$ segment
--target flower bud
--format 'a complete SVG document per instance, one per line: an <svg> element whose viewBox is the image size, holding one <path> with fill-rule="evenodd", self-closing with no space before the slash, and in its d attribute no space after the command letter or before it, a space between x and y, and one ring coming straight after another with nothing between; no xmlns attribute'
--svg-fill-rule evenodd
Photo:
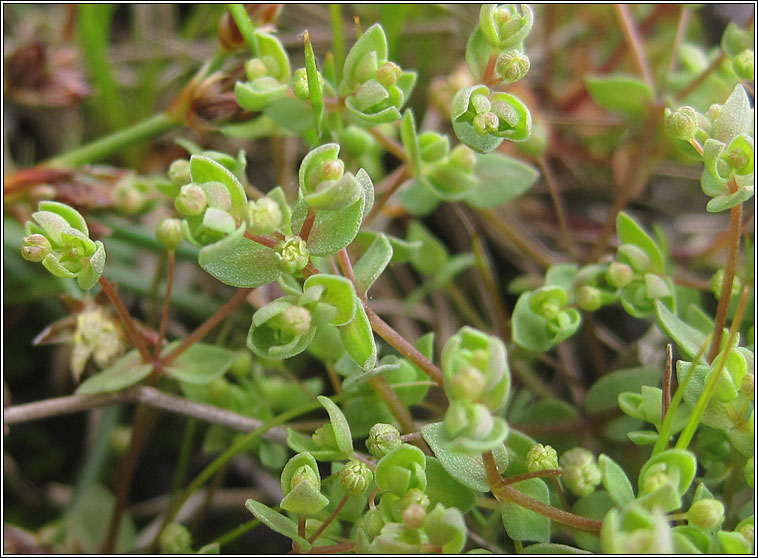
<svg viewBox="0 0 758 558"><path fill-rule="evenodd" d="M310 99L309 85L307 79L307 72L305 68L298 68L293 75L292 87L294 95L299 99L304 101Z"/></svg>
<svg viewBox="0 0 758 558"><path fill-rule="evenodd" d="M543 445L538 443L532 446L527 453L526 458L526 465L529 472L554 469L558 469L558 461L557 452L549 445Z"/></svg>
<svg viewBox="0 0 758 558"><path fill-rule="evenodd" d="M560 463L563 470L562 478L568 489L578 497L588 496L594 492L597 485L601 483L602 474L594 459L593 455L590 451L580 447L576 447L567 451L561 456Z"/></svg>
<svg viewBox="0 0 758 558"><path fill-rule="evenodd" d="M470 101L470 105L474 110L476 114L480 114L491 111L491 104L489 99L486 95L482 94L476 94L471 96Z"/></svg>
<svg viewBox="0 0 758 558"><path fill-rule="evenodd" d="M711 278L710 283L711 290L717 300L720 300L724 281L724 269L722 268L717 270ZM741 292L742 286L739 277L735 276L733 280L730 298L737 296Z"/></svg>
<svg viewBox="0 0 758 558"><path fill-rule="evenodd" d="M706 119L712 122L716 120L720 115L723 108L722 104L715 103L710 105L705 115Z"/></svg>
<svg viewBox="0 0 758 558"><path fill-rule="evenodd" d="M113 201L116 208L120 211L127 214L134 214L140 211L143 207L147 199L145 193L133 175L129 174L119 181L113 191Z"/></svg>
<svg viewBox="0 0 758 558"><path fill-rule="evenodd" d="M304 483L308 486L320 491L320 480L314 470L309 465L301 465L293 474L290 481L290 491L295 489L299 484Z"/></svg>
<svg viewBox="0 0 758 558"><path fill-rule="evenodd" d="M238 357L230 369L230 373L236 377L240 379L246 377L250 369L252 362L252 358L249 352L247 350L240 352Z"/></svg>
<svg viewBox="0 0 758 558"><path fill-rule="evenodd" d="M698 527L705 529L712 529L717 527L723 522L725 509L723 504L717 500L709 498L705 498L697 501L690 508L687 513L687 520Z"/></svg>
<svg viewBox="0 0 758 558"><path fill-rule="evenodd" d="M598 289L589 285L584 285L576 292L576 301L579 308L588 311L595 311L602 306L601 293Z"/></svg>
<svg viewBox="0 0 758 558"><path fill-rule="evenodd" d="M412 504L405 509L402 514L402 520L404 525L410 529L417 529L421 528L426 517L426 511L418 504Z"/></svg>
<svg viewBox="0 0 758 558"><path fill-rule="evenodd" d="M311 312L306 308L293 305L284 310L281 315L282 322L281 331L286 334L294 336L300 336L304 335L310 330L311 324Z"/></svg>
<svg viewBox="0 0 758 558"><path fill-rule="evenodd" d="M344 162L338 158L326 161L321 167L320 172L320 177L322 181L332 180L336 180L342 177L344 173Z"/></svg>
<svg viewBox="0 0 758 558"><path fill-rule="evenodd" d="M187 184L181 188L179 194L175 200L175 207L178 212L185 216L194 216L202 214L207 206L207 199L204 191L198 184Z"/></svg>
<svg viewBox="0 0 758 558"><path fill-rule="evenodd" d="M733 65L735 73L742 79L747 80L752 80L754 77L755 69L754 50L750 49L746 49L733 58Z"/></svg>
<svg viewBox="0 0 758 558"><path fill-rule="evenodd" d="M168 218L161 221L157 227L156 236L158 240L168 251L172 252L176 250L183 240L183 234L181 221L178 219L172 218Z"/></svg>
<svg viewBox="0 0 758 558"><path fill-rule="evenodd" d="M475 152L467 146L460 144L453 149L450 153L450 163L455 166L461 169L469 172L473 171L477 161L477 157Z"/></svg>
<svg viewBox="0 0 758 558"><path fill-rule="evenodd" d="M394 86L402 75L402 70L398 65L388 60L377 69L376 78L384 87L389 87Z"/></svg>
<svg viewBox="0 0 758 558"><path fill-rule="evenodd" d="M512 49L498 57L496 64L496 72L508 83L512 83L520 80L527 74L530 68L530 60L526 54L516 49Z"/></svg>
<svg viewBox="0 0 758 558"><path fill-rule="evenodd" d="M673 111L667 110L666 115L665 122L667 129L672 136L683 141L690 141L694 139L699 128L698 121L699 120L697 111L693 108L689 106L684 106Z"/></svg>
<svg viewBox="0 0 758 558"><path fill-rule="evenodd" d="M476 400L485 388L486 379L483 373L473 366L468 366L452 376L450 379L449 394L454 399Z"/></svg>
<svg viewBox="0 0 758 558"><path fill-rule="evenodd" d="M641 494L649 494L654 492L666 485L672 483L674 479L666 472L666 465L663 463L659 463L650 467L647 471L640 487Z"/></svg>
<svg viewBox="0 0 758 558"><path fill-rule="evenodd" d="M41 234L32 234L24 238L24 243L21 249L22 257L28 261L35 262L41 262L50 251L51 253L52 247L48 239Z"/></svg>
<svg viewBox="0 0 758 558"><path fill-rule="evenodd" d="M264 77L268 74L268 70L265 64L261 59L257 58L253 58L246 62L244 68L246 76L249 81L253 81L258 78Z"/></svg>
<svg viewBox="0 0 758 558"><path fill-rule="evenodd" d="M192 536L186 527L178 523L169 523L161 532L159 539L159 545L162 554L182 554L191 553Z"/></svg>
<svg viewBox="0 0 758 558"><path fill-rule="evenodd" d="M344 468L340 471L339 476L342 487L346 494L351 496L363 494L367 489L373 479L373 474L369 468L362 462L357 460L352 460L347 463Z"/></svg>
<svg viewBox="0 0 758 558"><path fill-rule="evenodd" d="M309 253L305 241L297 236L289 236L275 246L275 256L279 264L280 269L286 273L293 273L303 268L308 264L309 258Z"/></svg>
<svg viewBox="0 0 758 558"><path fill-rule="evenodd" d="M369 429L369 434L366 442L366 446L369 452L375 457L380 459L394 449L398 447L402 444L400 433L396 427L392 425L384 423L377 423Z"/></svg>
<svg viewBox="0 0 758 558"><path fill-rule="evenodd" d="M631 282L634 272L631 267L626 264L619 262L612 262L609 267L605 277L608 284L616 288L622 288Z"/></svg>
<svg viewBox="0 0 758 558"><path fill-rule="evenodd" d="M256 201L249 201L246 206L245 213L247 229L253 234L269 234L275 231L282 225L283 215L280 207L278 203L269 197L263 197Z"/></svg>
<svg viewBox="0 0 758 558"><path fill-rule="evenodd" d="M412 488L405 493L401 500L401 504L404 509L412 505L419 505L425 512L430 504L430 498L424 491L417 488Z"/></svg>
<svg viewBox="0 0 758 558"><path fill-rule="evenodd" d="M191 182L190 165L189 161L185 159L178 159L172 162L168 170L168 177L175 186L181 187Z"/></svg>
<svg viewBox="0 0 758 558"><path fill-rule="evenodd" d="M336 448L337 444L332 423L326 423L315 430L312 436L313 441L319 448Z"/></svg>
<svg viewBox="0 0 758 558"><path fill-rule="evenodd" d="M492 112L485 112L476 115L473 120L472 124L476 133L483 136L498 130L499 120L497 116Z"/></svg>

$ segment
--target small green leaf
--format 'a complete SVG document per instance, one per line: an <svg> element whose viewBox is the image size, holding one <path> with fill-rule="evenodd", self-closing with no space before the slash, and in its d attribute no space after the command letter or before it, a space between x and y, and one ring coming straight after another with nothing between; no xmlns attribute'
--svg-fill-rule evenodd
<svg viewBox="0 0 758 558"><path fill-rule="evenodd" d="M632 368L614 371L602 377L594 383L588 391L585 400L585 408L588 413L596 413L617 407L616 401L619 395L625 392L639 392L641 385L659 385L661 375L658 369L643 367Z"/></svg>
<svg viewBox="0 0 758 558"><path fill-rule="evenodd" d="M649 469L653 466L662 463L666 465L666 470L667 474L672 474L675 470L678 475L678 491L680 496L684 494L691 484L695 476L697 469L697 458L690 452L685 450L675 449L669 449L655 455L648 459L641 469L639 475L638 482L638 486L642 486L646 475Z"/></svg>
<svg viewBox="0 0 758 558"><path fill-rule="evenodd" d="M213 345L199 342L192 345L184 352L169 366L164 369L168 375L180 381L194 384L207 385L225 373L236 361L239 357L239 352ZM166 346L162 352L166 354L179 344L176 342Z"/></svg>
<svg viewBox="0 0 758 558"><path fill-rule="evenodd" d="M311 544L305 539L298 535L298 529L296 523L278 512L261 503L249 498L245 503L245 507L256 517L272 530L292 540L297 543L302 551L306 552L311 549Z"/></svg>
<svg viewBox="0 0 758 558"><path fill-rule="evenodd" d="M211 182L219 182L225 186L228 191L231 198L233 216L237 218L241 218L247 198L244 189L239 181L231 171L224 166L210 158L202 155L192 155L190 159L190 172L193 182L200 184Z"/></svg>
<svg viewBox="0 0 758 558"><path fill-rule="evenodd" d="M348 279L340 276L325 274L318 274L310 277L305 281L303 286L304 290L314 286L325 287L320 296L319 301L330 305L337 309L337 315L329 321L331 325L342 326L353 320L356 310L356 306L360 303L357 299L353 285Z"/></svg>
<svg viewBox="0 0 758 558"><path fill-rule="evenodd" d="M343 87L350 89L356 84L362 83L372 76L371 69L375 73L377 66L387 60L387 40L383 29L379 23L370 26L353 46L346 57L343 72L343 83L340 87L340 94L344 94Z"/></svg>
<svg viewBox="0 0 758 558"><path fill-rule="evenodd" d="M465 545L467 531L463 516L460 510L453 508L446 508L442 504L438 504L427 515L423 526L431 544L441 548L443 554L459 554Z"/></svg>
<svg viewBox="0 0 758 558"><path fill-rule="evenodd" d="M288 87L286 83L282 83L270 76L265 76L256 79L250 82L236 82L234 87L235 99L238 105L245 110L253 112L259 112L286 95Z"/></svg>
<svg viewBox="0 0 758 558"><path fill-rule="evenodd" d="M377 358L377 351L372 329L365 311L359 300L356 304L356 312L354 318L350 323L340 328L340 335L345 349L353 361L364 370L369 370L373 369Z"/></svg>
<svg viewBox="0 0 758 558"><path fill-rule="evenodd" d="M153 368L151 364L143 364L137 351L133 350L120 358L104 370L90 377L81 384L75 392L79 394L92 394L96 393L117 391L140 382L149 375Z"/></svg>
<svg viewBox="0 0 758 558"><path fill-rule="evenodd" d="M261 286L275 281L281 272L273 250L245 237L245 227L243 223L235 232L217 242L202 248L198 258L198 263L204 270L223 283L237 287L245 288Z"/></svg>
<svg viewBox="0 0 758 558"><path fill-rule="evenodd" d="M419 179L413 178L403 183L398 193L398 199L402 206L413 216L423 216L433 211L440 203L440 199L430 185Z"/></svg>
<svg viewBox="0 0 758 558"><path fill-rule="evenodd" d="M602 76L589 76L585 78L585 84L590 95L597 104L606 109L631 117L641 117L653 101L653 91L645 81L635 77L622 75L604 75Z"/></svg>
<svg viewBox="0 0 758 558"><path fill-rule="evenodd" d="M353 451L352 437L349 425L344 415L337 405L331 401L328 397L318 395L317 399L327 411L329 415L331 424L333 428L337 447L347 456L351 455Z"/></svg>
<svg viewBox="0 0 758 558"><path fill-rule="evenodd" d="M312 45L308 34L306 32L305 37L305 65L307 77L309 95L311 103L311 108L313 112L313 117L317 133L320 137L322 124L324 116L324 106L322 86L321 82Z"/></svg>
<svg viewBox="0 0 758 558"><path fill-rule="evenodd" d="M95 241L96 249L95 253L91 256L77 277L77 282L80 288L87 290L91 289L99 280L104 270L106 259L106 255L103 243L99 241Z"/></svg>
<svg viewBox="0 0 758 558"><path fill-rule="evenodd" d="M506 532L511 539L518 541L527 540L541 542L548 542L550 538L550 519L538 513L522 507L515 503L507 502L501 502L501 515ZM512 485L514 489L545 504L549 504L549 490L542 479L529 479Z"/></svg>
<svg viewBox="0 0 758 558"><path fill-rule="evenodd" d="M601 454L598 459L598 464L602 474L602 481L603 485L610 496L617 505L622 507L634 499L634 492L631 484L626 474L618 464L605 454Z"/></svg>
<svg viewBox="0 0 758 558"><path fill-rule="evenodd" d="M487 480L486 472L481 454L462 453L453 451L446 445L445 428L442 422L430 423L422 427L422 435L433 451L440 463L453 478L464 485L478 492L486 492L490 490ZM507 449L502 444L492 450L496 463L501 471L506 470L509 461Z"/></svg>
<svg viewBox="0 0 758 558"><path fill-rule="evenodd" d="M404 114L401 124L400 133L402 142L408 157L408 163L413 172L414 176L421 176L421 159L419 141L416 130L415 118L411 109L407 109Z"/></svg>
<svg viewBox="0 0 758 558"><path fill-rule="evenodd" d="M364 197L342 209L331 211L317 211L308 241L307 246L310 253L315 256L325 256L335 254L350 244L360 229L362 218L362 209L364 205ZM300 230L305 219L308 207L302 198L295 206L292 215L292 230Z"/></svg>
<svg viewBox="0 0 758 558"><path fill-rule="evenodd" d="M81 232L86 236L89 237L89 233L86 221L82 215L78 211L66 204L53 201L41 201L38 205L39 211L46 211L54 213L62 217L73 228Z"/></svg>
<svg viewBox="0 0 758 558"><path fill-rule="evenodd" d="M426 474L428 482L426 492L430 499L430 507L434 507L437 503L441 503L446 507L454 507L465 513L475 506L476 496L472 490L451 476L438 460L430 456L426 456Z"/></svg>
<svg viewBox="0 0 758 558"><path fill-rule="evenodd" d="M313 130L313 113L307 104L302 100L291 97L283 97L275 101L268 105L263 109L263 113L281 127L288 131L298 135L305 135L308 131ZM268 132L263 135L274 135Z"/></svg>
<svg viewBox="0 0 758 558"><path fill-rule="evenodd" d="M391 451L381 458L377 464L375 474L376 485L381 489L389 491L401 498L410 488L417 488L423 491L427 486L427 481L425 473L426 462L424 453L418 448L408 444L404 444Z"/></svg>
<svg viewBox="0 0 758 558"><path fill-rule="evenodd" d="M539 172L531 166L516 159L499 153L491 153L478 156L474 169L474 173L478 179L478 184L468 193L464 199L470 205L477 208L490 208L504 204L522 195L539 179Z"/></svg>
<svg viewBox="0 0 758 558"><path fill-rule="evenodd" d="M658 246L655 242L642 228L636 221L624 212L620 212L616 220L616 228L620 245L631 244L636 246L643 250L650 260L650 267L648 271L659 274L664 273L665 269L663 256Z"/></svg>
<svg viewBox="0 0 758 558"><path fill-rule="evenodd" d="M392 245L384 234L379 234L357 262L354 267L355 276L358 287L362 292L367 293L369 289L378 278L392 259L393 253Z"/></svg>
<svg viewBox="0 0 758 558"><path fill-rule="evenodd" d="M699 354L701 355L699 362L706 362L703 348L706 344L707 338L704 333L686 323L679 318L658 299L655 304L659 327L676 343L678 347L687 358L693 359Z"/></svg>
<svg viewBox="0 0 758 558"><path fill-rule="evenodd" d="M416 221L412 221L408 226L406 238L410 242L420 242L421 246L411 259L412 265L421 272L427 275L434 276L441 272L448 260L449 256L444 244L430 233L427 228Z"/></svg>

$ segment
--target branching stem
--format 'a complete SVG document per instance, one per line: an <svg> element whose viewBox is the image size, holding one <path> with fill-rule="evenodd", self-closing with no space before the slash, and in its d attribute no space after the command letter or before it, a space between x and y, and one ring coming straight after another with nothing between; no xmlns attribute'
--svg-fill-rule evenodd
<svg viewBox="0 0 758 558"><path fill-rule="evenodd" d="M119 316L126 329L128 337L139 352L143 363L149 363L153 360L149 352L143 336L139 332L134 321L125 305L121 299L114 285L112 284L102 275L98 281L104 292L108 297L116 309Z"/></svg>

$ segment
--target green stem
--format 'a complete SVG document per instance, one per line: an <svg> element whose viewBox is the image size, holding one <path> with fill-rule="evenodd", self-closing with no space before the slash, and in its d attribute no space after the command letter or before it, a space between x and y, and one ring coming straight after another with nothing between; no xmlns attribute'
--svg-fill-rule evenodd
<svg viewBox="0 0 758 558"><path fill-rule="evenodd" d="M720 376L724 369L727 357L733 344L742 320L748 291L747 286L743 290L737 310L729 332L727 343L727 349L718 356L718 362L712 362L716 365L698 400L688 422L678 440L675 447L678 449L686 449L691 441L703 415L710 401Z"/></svg>
<svg viewBox="0 0 758 558"><path fill-rule="evenodd" d="M260 519L252 519L234 528L220 537L215 541L220 547L236 539L245 533L261 524Z"/></svg>
<svg viewBox="0 0 758 558"><path fill-rule="evenodd" d="M163 134L181 125L171 119L166 113L161 113L138 123L95 140L80 147L48 160L44 165L56 167L75 167L97 161L128 146L149 138Z"/></svg>
<svg viewBox="0 0 758 558"><path fill-rule="evenodd" d="M185 426L185 430L181 445L171 489L172 500L179 491L184 483L189 464L189 460L193 442L198 425L198 419L192 417L188 417Z"/></svg>
<svg viewBox="0 0 758 558"><path fill-rule="evenodd" d="M232 458L249 447L252 443L274 427L287 422L296 417L314 410L323 408L318 401L311 401L281 414L269 420L259 427L240 438L236 442L198 474L176 500L172 504L165 516L160 530L151 544L151 548L155 546L161 531L171 522L190 496L206 483L214 474ZM331 396L332 401L337 402L346 397L340 396Z"/></svg>
<svg viewBox="0 0 758 558"><path fill-rule="evenodd" d="M341 4L329 4L329 8L332 37L332 51L333 51L336 80L339 84L342 76L342 68L344 64L346 46L344 36L342 14L342 8Z"/></svg>
<svg viewBox="0 0 758 558"><path fill-rule="evenodd" d="M251 21L245 9L242 4L229 4L228 7L231 14L240 32L251 51L252 57L259 57L259 50L256 30Z"/></svg>

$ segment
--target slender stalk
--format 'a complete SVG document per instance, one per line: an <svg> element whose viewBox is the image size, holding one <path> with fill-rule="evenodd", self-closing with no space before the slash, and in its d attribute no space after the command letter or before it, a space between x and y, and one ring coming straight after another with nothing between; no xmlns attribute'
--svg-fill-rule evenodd
<svg viewBox="0 0 758 558"><path fill-rule="evenodd" d="M381 196L376 202L364 220L363 226L366 227L372 223L379 215L382 209L397 190L408 178L410 174L406 165L402 165L382 181L391 180L391 185L386 191L382 192Z"/></svg>
<svg viewBox="0 0 758 558"><path fill-rule="evenodd" d="M185 429L181 444L171 488L171 496L173 499L183 485L187 473L192 445L198 426L198 420L190 416L185 423Z"/></svg>
<svg viewBox="0 0 758 558"><path fill-rule="evenodd" d="M402 161L406 161L407 157L404 147L398 142L385 134L374 128L367 128L367 131L388 151L394 155L394 156Z"/></svg>
<svg viewBox="0 0 758 558"><path fill-rule="evenodd" d="M508 501L540 514L559 523L585 531L599 533L603 522L584 517L559 509L523 494L505 483L505 479L501 477L491 451L483 454L488 483L493 493L499 501Z"/></svg>
<svg viewBox="0 0 758 558"><path fill-rule="evenodd" d="M307 213L300 231L299 235L302 240L307 243L309 237L315 220L316 214L313 208L309 207Z"/></svg>
<svg viewBox="0 0 758 558"><path fill-rule="evenodd" d="M259 57L259 49L256 31L243 5L241 4L229 4L228 8L236 24L246 43L250 49L252 57Z"/></svg>
<svg viewBox="0 0 758 558"><path fill-rule="evenodd" d="M676 68L679 50L684 39L685 34L691 18L692 9L687 6L683 5L680 8L680 14L673 46L672 47L667 71L663 79L662 89L665 91L668 87L668 80L669 76L672 76Z"/></svg>
<svg viewBox="0 0 758 558"><path fill-rule="evenodd" d="M143 337L139 332L134 321L120 297L115 287L102 275L99 280L101 287L116 309L119 316L126 329L128 337L139 352L144 363L149 363L153 361Z"/></svg>
<svg viewBox="0 0 758 558"><path fill-rule="evenodd" d="M48 160L42 165L57 167L74 167L95 162L101 159L121 150L125 147L153 137L161 135L181 125L165 113L161 113L136 124L97 139L80 147Z"/></svg>
<svg viewBox="0 0 758 558"><path fill-rule="evenodd" d="M627 43L633 56L636 66L646 82L650 86L651 90L655 91L655 85L649 65L644 53L642 43L635 25L626 5L622 4L615 4L614 7Z"/></svg>
<svg viewBox="0 0 758 558"><path fill-rule="evenodd" d="M673 348L671 344L667 344L666 350L667 354L666 362L664 367L662 402L662 414L661 421L664 421L671 402L671 389L673 365Z"/></svg>
<svg viewBox="0 0 758 558"><path fill-rule="evenodd" d="M417 440L423 439L423 436L421 432L410 432L412 433L408 433L401 435L401 441L405 443L410 443Z"/></svg>
<svg viewBox="0 0 758 558"><path fill-rule="evenodd" d="M565 210L554 176L546 158L542 155L539 159L539 164L545 178L545 182L548 188L551 197L561 233L561 240L571 257L573 261L579 261L577 249L569 230L566 217Z"/></svg>
<svg viewBox="0 0 758 558"><path fill-rule="evenodd" d="M193 344L199 341L244 301L253 288L239 288L236 294L194 331L184 339L178 347L160 360L164 367L169 365Z"/></svg>
<svg viewBox="0 0 758 558"><path fill-rule="evenodd" d="M171 293L174 279L175 261L175 254L173 250L168 252L168 266L166 290L164 297L164 302L162 310L158 338L155 347L154 355L157 360L160 356L161 350L165 336L167 325L170 306Z"/></svg>
<svg viewBox="0 0 758 558"><path fill-rule="evenodd" d="M686 449L692 439L714 391L719 378L723 371L729 351L727 350L720 354L715 369L712 373L700 395L693 411L675 446L678 449ZM743 317L748 293L748 288L746 285L743 289L739 304L729 332L727 343L727 347L732 347Z"/></svg>
<svg viewBox="0 0 758 558"><path fill-rule="evenodd" d="M742 209L742 202L730 209L731 222L728 258L724 274L723 282L716 314L714 325L714 333L710 348L708 355L708 360L712 362L720 350L722 336L727 317L728 310L730 301L732 297L732 290L737 264L741 235ZM732 188L734 182L733 177L729 182L731 191L737 188Z"/></svg>
<svg viewBox="0 0 758 558"><path fill-rule="evenodd" d="M444 381L442 371L421 353L411 344L376 314L370 307L366 306L365 309L370 323L374 331L401 354L425 372L439 387L443 387Z"/></svg>
<svg viewBox="0 0 758 558"><path fill-rule="evenodd" d="M415 432L416 428L412 418L407 408L400 401L397 395L391 388L385 378L381 376L375 376L365 381L374 391L379 398L388 408L393 416L398 422L401 431L405 433Z"/></svg>
<svg viewBox="0 0 758 558"><path fill-rule="evenodd" d="M346 494L338 504L335 508L330 515L308 539L309 542L312 543L317 540L320 535L324 532L337 516L349 499L349 495Z"/></svg>
<svg viewBox="0 0 758 558"><path fill-rule="evenodd" d="M727 58L725 53L721 52L718 57L713 60L706 68L687 85L677 93L676 98L677 101L681 101L685 99L703 83L710 75L714 73Z"/></svg>
<svg viewBox="0 0 758 558"><path fill-rule="evenodd" d="M341 80L342 68L344 64L345 54L346 49L342 17L342 8L341 4L329 4L329 9L332 37L332 50L334 58L334 64L337 83Z"/></svg>
<svg viewBox="0 0 758 558"><path fill-rule="evenodd" d="M298 534L301 538L305 538L306 534L306 518L303 514L298 517ZM294 553L301 553L300 545L293 540L292 543L292 549Z"/></svg>
<svg viewBox="0 0 758 558"><path fill-rule="evenodd" d="M489 57L482 79L482 84L489 86L493 85L494 81L496 80L495 75L495 68L497 60L497 54L493 54Z"/></svg>
<svg viewBox="0 0 758 558"><path fill-rule="evenodd" d="M342 543L333 545L314 547L304 554L332 554L349 552L353 550L355 543L351 542L349 543Z"/></svg>
<svg viewBox="0 0 758 558"><path fill-rule="evenodd" d="M236 539L250 530L261 524L260 519L252 519L240 525L229 531L214 541L221 547L230 542Z"/></svg>

